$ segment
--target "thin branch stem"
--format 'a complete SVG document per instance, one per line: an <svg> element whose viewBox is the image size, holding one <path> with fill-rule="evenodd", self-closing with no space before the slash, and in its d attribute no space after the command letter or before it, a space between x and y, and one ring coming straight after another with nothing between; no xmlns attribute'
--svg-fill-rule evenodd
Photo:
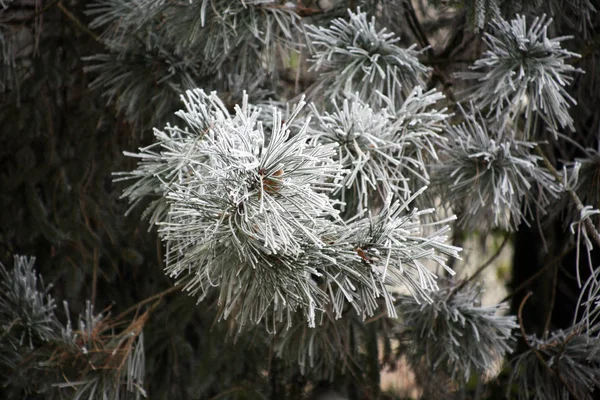
<svg viewBox="0 0 600 400"><path fill-rule="evenodd" d="M45 5L43 8L35 12L34 17L38 17L40 15L44 13L59 2L59 0L53 0Z"/></svg>
<svg viewBox="0 0 600 400"><path fill-rule="evenodd" d="M95 305L95 301L97 296L97 289L98 267L98 250L97 246L95 246L93 252L93 270L92 281L91 298L90 300L92 305Z"/></svg>
<svg viewBox="0 0 600 400"><path fill-rule="evenodd" d="M548 310L544 331L546 333L548 332L550 325L556 298L558 272L559 268L557 263L554 268L554 270L552 282L552 286L551 290L552 290L549 308Z"/></svg>
<svg viewBox="0 0 600 400"><path fill-rule="evenodd" d="M137 310L142 306L155 300L160 299L165 296L177 291L181 290L181 286L174 286L157 294L156 294L145 299L141 301L130 307L118 315L114 320L119 320L128 314Z"/></svg>
<svg viewBox="0 0 600 400"><path fill-rule="evenodd" d="M506 233L502 242L500 246L490 258L483 264L468 278L464 280L451 291L448 297L449 299L471 282L496 260L499 256L508 242L510 238L510 234Z"/></svg>
<svg viewBox="0 0 600 400"><path fill-rule="evenodd" d="M101 38L93 32L86 26L75 16L65 7L62 1L57 1L56 5L63 13L66 17L72 21L81 31L85 33L91 37L100 44L105 45Z"/></svg>
<svg viewBox="0 0 600 400"><path fill-rule="evenodd" d="M411 0L404 0L405 17L409 26L421 48L425 51L430 61L434 59L435 55L432 47L417 16L412 4ZM451 86L446 77L436 64L433 64L433 75L441 82L444 93L449 100L456 103L455 97L449 86Z"/></svg>
<svg viewBox="0 0 600 400"><path fill-rule="evenodd" d="M365 320L364 323L365 325L368 324L375 322L389 315L387 311L384 311L379 314Z"/></svg>
<svg viewBox="0 0 600 400"><path fill-rule="evenodd" d="M526 302L533 294L533 292L529 291L524 297L519 306L518 311L518 315L517 313L521 333L525 342L528 347L533 349L532 345L531 344L528 340L527 335L524 328L522 317L522 311L524 306Z"/></svg>

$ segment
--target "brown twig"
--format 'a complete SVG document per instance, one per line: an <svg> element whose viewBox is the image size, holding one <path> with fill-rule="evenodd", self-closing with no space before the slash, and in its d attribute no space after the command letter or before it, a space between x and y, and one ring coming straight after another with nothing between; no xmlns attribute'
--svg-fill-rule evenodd
<svg viewBox="0 0 600 400"><path fill-rule="evenodd" d="M377 321L389 315L387 311L384 311L379 314L365 320L364 323L365 324L369 324Z"/></svg>
<svg viewBox="0 0 600 400"><path fill-rule="evenodd" d="M137 310L142 306L148 303L161 298L174 292L181 290L181 286L175 286L156 294L145 299L141 301L130 307L118 315L114 320L119 320L128 314Z"/></svg>
<svg viewBox="0 0 600 400"><path fill-rule="evenodd" d="M517 315L518 317L521 333L525 342L528 347L533 348L531 344L529 342L527 338L526 332L525 332L523 323L522 322L522 311L524 306L526 302L533 294L533 292L529 291L524 297L519 306Z"/></svg>
<svg viewBox="0 0 600 400"><path fill-rule="evenodd" d="M551 296L550 303L546 319L545 327L544 328L544 332L548 332L550 326L551 320L556 298L558 272L559 268L557 263L554 269L553 279L552 280Z"/></svg>
<svg viewBox="0 0 600 400"><path fill-rule="evenodd" d="M62 1L57 1L56 5L63 13L66 17L72 21L81 31L85 33L91 37L100 44L105 45L101 38L92 31L86 26L75 16L65 7Z"/></svg>

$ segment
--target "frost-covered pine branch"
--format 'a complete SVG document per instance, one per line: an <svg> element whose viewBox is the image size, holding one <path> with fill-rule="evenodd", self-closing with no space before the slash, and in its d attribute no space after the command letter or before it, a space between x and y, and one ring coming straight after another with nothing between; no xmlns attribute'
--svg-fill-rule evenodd
<svg viewBox="0 0 600 400"><path fill-rule="evenodd" d="M58 369L63 376L68 378L63 382L56 383L51 386L58 388L61 396L71 396L75 399L139 399L147 397L143 386L145 375L145 358L142 329L148 317L147 312L118 333L114 333L116 323L106 315L94 313L93 307L89 301L85 311L78 319L77 326L73 327L70 318L62 331L50 363L41 362L43 367ZM65 301L66 314L69 315L68 307Z"/></svg>
<svg viewBox="0 0 600 400"><path fill-rule="evenodd" d="M438 104L444 96L436 90L425 92L418 86L413 89L405 100L378 94L385 108L374 109L360 99L359 94L343 101L340 107L334 99L331 112L320 112L313 104L312 112L315 116L316 123L309 125L309 131L314 141L322 143L336 143L338 147L336 159L344 169L349 171L343 178L339 191L342 202L352 202L352 212L357 212L383 202L390 194L405 199L423 186L429 184L427 168L428 162L437 158L437 148L443 140L441 133L448 115L445 108L437 109Z"/></svg>
<svg viewBox="0 0 600 400"><path fill-rule="evenodd" d="M517 356L511 363L511 378L508 385L509 391L516 390L518 399L553 400L567 400L575 397L582 400L591 400L593 391L599 387L600 377L600 353L596 350L598 346L598 338L594 338L581 331L579 326L574 326L564 331L551 332L548 338L541 339L534 335L528 336L527 340L531 348Z"/></svg>
<svg viewBox="0 0 600 400"><path fill-rule="evenodd" d="M418 59L420 52L415 50L416 44L406 49L397 45L399 38L392 32L388 32L385 28L378 30L375 18L368 19L367 14L359 10L355 13L348 10L349 19L340 18L333 20L330 27L307 25L309 39L313 54L313 69L321 74L315 89L323 99L339 99L357 92L361 100L374 107L381 100L377 91L389 96L394 95L402 99L416 86L424 86L424 80L429 70Z"/></svg>
<svg viewBox="0 0 600 400"><path fill-rule="evenodd" d="M202 297L216 278L221 281L223 300L227 305L225 313L239 301L257 308L252 322L260 321L264 308L274 301L285 307L298 303L310 310L318 303L311 294L310 270L290 264L293 260L299 258L306 247L324 247L323 242L318 233L337 213L325 193L334 189L340 171L331 159L334 149L332 145L309 145L306 141L306 125L291 137L290 124L304 105L298 105L288 121L283 122L279 113L274 108L273 129L269 139L258 118L260 114L246 103L236 109L235 117L223 120L211 127L205 139L187 151L194 151L196 160L200 154L206 158L190 166L188 181L174 184L166 196L172 205L167 222L163 223L160 230L167 245L167 272L174 277L193 267L197 270L187 288ZM242 306L241 323L247 318ZM238 296L249 290L243 298Z"/></svg>
<svg viewBox="0 0 600 400"><path fill-rule="evenodd" d="M141 132L166 124L175 110L179 93L198 87L230 93L228 100L232 106L241 101L238 83L242 80L246 90L257 85L260 89L251 91L252 100L263 100L265 94L274 87L273 78L278 76L281 54L298 52L298 38L302 31L298 14L294 7L280 4L274 0L241 1L237 0L179 2L135 0L118 1L110 0L98 0L91 3L87 12L93 19L91 26L102 31L101 35L105 48L105 52L84 58L90 64L86 70L96 75L91 87L101 89L109 102L114 104Z"/></svg>
<svg viewBox="0 0 600 400"><path fill-rule="evenodd" d="M487 47L482 58L476 61L471 68L474 72L466 72L458 75L472 83L466 91L470 100L477 104L487 117L494 117L502 126L509 123L516 124L519 117L524 116L524 134L526 138L537 133L533 131L536 127L534 122L537 117L545 121L550 129L555 132L563 128L574 129L572 118L569 113L569 107L577 102L567 91L567 86L573 81L573 73L580 71L568 63L569 59L580 55L564 49L560 43L569 37L548 38L548 29L553 20L544 16L534 18L528 25L526 16L518 16L512 20L497 19L492 22L492 33L486 33L484 37Z"/></svg>
<svg viewBox="0 0 600 400"><path fill-rule="evenodd" d="M259 322L268 317L274 321L289 320L292 313L302 310L310 326L315 326L315 316L331 304L336 315L340 317L348 302L362 318L373 315L378 307L377 298L383 298L391 315L395 313L386 285L407 286L416 295L427 301L426 292L436 288L436 276L423 266L423 260L430 260L445 267L447 257L458 257L458 249L446 244L448 229L444 220L428 226L421 224L420 217L434 210L408 210L409 204L424 191L423 187L402 202L386 201L380 213L367 217L362 214L345 224L338 216L337 202L328 196L338 189L344 174L344 164L334 160L339 144L307 133L310 117L301 125L294 123L304 104L297 105L283 122L280 111L272 107L266 130L262 123L265 111L246 102L236 108L235 114L229 115L213 93L209 96L200 91L187 93L186 110L178 113L187 127L155 132L163 151L146 148L134 156L142 159L138 169L124 175L136 181L124 192L134 203L144 197L161 193L165 201L157 219L160 234L167 247L166 272L185 283L185 289L202 300L217 286L223 306L221 317L233 316L240 325Z"/></svg>
<svg viewBox="0 0 600 400"><path fill-rule="evenodd" d="M600 187L596 184L597 180L600 175L600 153L597 149L589 148L582 148L582 155L574 158L572 161L565 163L563 174L563 181L565 186L569 189L573 190L583 205L587 205L592 206L600 204ZM581 218L581 212L578 210L571 197L565 192L560 200L564 204L561 208L565 214L565 221L575 221Z"/></svg>
<svg viewBox="0 0 600 400"><path fill-rule="evenodd" d="M0 263L0 287L0 324L2 328L2 340L16 348L26 346L32 349L36 346L53 339L59 325L55 312L56 305L54 299L49 293L52 287L51 285L45 286L41 277L36 274L34 268L35 259L22 256L15 256L13 269L9 271Z"/></svg>
<svg viewBox="0 0 600 400"><path fill-rule="evenodd" d="M142 329L148 318L148 313L143 314L123 328L118 328L124 321L115 321L105 314L94 314L91 302L87 303L86 312L78 318L76 329L71 324L68 305L64 302L65 312L69 320L65 326L59 321L55 313L56 303L49 293L52 286L46 286L34 269L35 257L14 256L14 268L10 271L0 264L1 289L0 294L0 367L0 383L7 398L21 398L27 393L35 393L52 400L65 398L98 400L111 399L139 399L147 396L144 389L145 369L145 358Z"/></svg>
<svg viewBox="0 0 600 400"><path fill-rule="evenodd" d="M471 109L461 110L464 119L462 123L448 125L449 141L442 144L439 152L440 162L432 166L432 185L438 190L443 201L455 207L461 215L460 224L469 229L479 229L484 231L495 228L514 230L522 222L528 222L534 213L533 205L537 206L536 210L543 213L543 209L560 190L552 175L541 166L540 157L531 153L537 143L514 139L515 135L507 127L503 129L488 123L472 105Z"/></svg>
<svg viewBox="0 0 600 400"><path fill-rule="evenodd" d="M441 373L453 380L466 384L473 374L483 375L497 369L505 355L512 352L515 340L512 331L518 327L515 316L503 315L508 305L481 306L481 297L483 289L480 285L466 285L461 288L448 284L437 291L431 292L432 302L418 304L411 296L401 296L398 300L398 309L403 326L400 336L409 349L409 361L417 367L423 363L430 374ZM435 386L435 380L431 382Z"/></svg>
<svg viewBox="0 0 600 400"><path fill-rule="evenodd" d="M21 1L32 15L30 38L8 36L4 18L0 15L0 52L6 59L0 72L0 92L13 100L24 94L23 108L0 103L0 120L9 137L7 169L0 169L3 206L12 194L26 206L0 208L11 226L0 234L0 253L39 245L57 266L52 276L71 276L64 267L84 260L76 271L79 287L93 287L97 304L113 304L116 309L141 296L140 307L162 297L158 283L165 275L202 305L196 307L184 296L157 303L150 335L153 351L143 352L143 332L149 311L127 324L74 298L72 304L85 312L65 325L56 317L54 301L35 273L32 261L21 259L11 273L0 267L0 323L0 377L17 399L29 393L50 398L125 398L154 397L241 397L298 398L323 379L364 398L382 398L379 376L396 338L405 340L394 360L407 359L428 399L433 392L477 398L514 346L515 317L503 315L505 304L482 307L482 286L448 283L440 276L454 274L448 263L459 256L461 240L484 239L491 229L517 231L532 223L548 230L549 255L572 237L553 228L561 215L587 249L591 280L572 274L583 295L572 327L527 338L531 347L509 368L521 396L589 396L599 376L598 271L584 224L598 220L597 154L582 147L595 147L597 128L595 79L580 81L579 70L597 62L597 42L583 42L581 31L596 24L590 0L479 0L475 1L339 0L91 0L71 2ZM122 193L132 209L140 206L167 250L153 244L153 233L139 234L137 224L110 223L109 217L125 210L104 178L107 170L127 169L116 156L108 166L91 151L106 143L112 148L141 147L125 154L139 163L132 170L115 175L127 185ZM532 287L544 287L543 300L563 295L551 282L569 285L569 277L532 272ZM546 145L550 159L566 166L564 183L543 155L533 153ZM583 202L561 214L567 185ZM233 348L220 337L224 325L244 346ZM543 250L537 243L525 243L545 271ZM469 64L477 58L459 83L445 78ZM454 90L463 91L467 112L455 101ZM15 43L27 43L26 51L15 59ZM142 262L148 276L137 280ZM181 93L185 109L175 113ZM154 137L137 135L154 127ZM140 254L133 264L127 253ZM567 42L565 32L579 39Z"/></svg>
<svg viewBox="0 0 600 400"><path fill-rule="evenodd" d="M332 113L325 112L321 113L314 107L313 111L317 122L310 130L314 141L318 143L332 143L337 145L337 153L336 160L340 166L350 171L343 178L340 198L343 203L352 200L357 203L355 210L359 212L373 203L373 195L384 201L390 194L397 194L405 198L410 195L408 177L404 176L406 163L402 156L404 148L403 144L399 139L391 118L387 110L376 111L359 100L346 100L339 106L334 100Z"/></svg>

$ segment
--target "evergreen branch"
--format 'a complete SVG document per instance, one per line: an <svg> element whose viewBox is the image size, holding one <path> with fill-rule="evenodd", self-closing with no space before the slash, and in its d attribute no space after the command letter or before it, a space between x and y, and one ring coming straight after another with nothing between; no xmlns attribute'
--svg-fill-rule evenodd
<svg viewBox="0 0 600 400"><path fill-rule="evenodd" d="M557 369L554 369L548 365L548 364L541 354L538 348L531 343L528 336L525 331L522 316L522 311L526 302L533 294L533 292L528 292L526 296L522 300L518 310L518 319L521 332L523 338L525 343L534 354L539 361L548 371L552 376L556 376L564 387L566 388L573 399L579 400L580 398L575 391L559 372L558 369L558 362L557 365Z"/></svg>
<svg viewBox="0 0 600 400"><path fill-rule="evenodd" d="M461 385L467 383L473 372L484 375L507 353L511 353L514 340L512 332L518 325L514 316L501 315L501 311L507 307L505 303L487 307L481 306L480 300L482 289L482 285L467 285L453 295L448 296L453 289L452 285L446 285L438 291L431 294L433 300L429 303L416 304L414 299L407 296L400 296L397 307L404 320L401 336L408 341L409 361L418 370L424 364L428 373L441 373Z"/></svg>
<svg viewBox="0 0 600 400"><path fill-rule="evenodd" d="M358 97L373 107L380 105L379 93L400 99L404 98L417 86L425 87L424 77L430 70L419 62L418 56L423 51L416 51L417 44L404 49L397 45L398 37L384 28L379 30L374 16L370 20L366 13L359 10L355 13L348 9L349 19L336 18L328 28L307 25L308 35L314 52L311 70L323 71L312 92L319 96L319 100L328 99L340 99L357 93Z"/></svg>
<svg viewBox="0 0 600 400"><path fill-rule="evenodd" d="M493 34L486 33L484 39L488 47L482 58L476 61L471 68L473 72L461 72L458 76L473 83L464 93L477 102L479 109L488 109L486 117L491 117L503 127L523 116L526 122L525 136L538 133L531 129L531 122L541 117L555 134L560 126L574 130L573 120L569 113L569 107L577 102L567 91L566 87L573 79L572 73L582 72L566 62L570 58L580 56L563 48L560 43L569 37L548 38L548 28L552 20L544 16L535 18L527 28L526 17L517 15L515 19L508 21L499 19L492 22Z"/></svg>
<svg viewBox="0 0 600 400"><path fill-rule="evenodd" d="M534 148L536 152L541 158L548 171L553 175L556 180L568 194L580 213L584 210L585 207L576 193L571 187L564 182L563 177L558 172L544 153L539 145ZM598 246L600 246L600 233L597 231L590 218L584 218L583 220L587 234L592 237Z"/></svg>
<svg viewBox="0 0 600 400"><path fill-rule="evenodd" d="M446 202L461 211L459 222L461 227L486 231L495 228L514 231L522 221L528 222L534 215L532 206L536 205L542 214L552 198L557 198L560 190L552 175L539 165L540 158L530 153L531 149L538 145L534 142L518 140L515 132L508 128L498 131L498 127L486 120L472 104L469 111L458 105L464 118L461 124L447 124L449 140L440 144L439 162L432 165L432 185ZM531 195L532 190L536 190L536 196Z"/></svg>

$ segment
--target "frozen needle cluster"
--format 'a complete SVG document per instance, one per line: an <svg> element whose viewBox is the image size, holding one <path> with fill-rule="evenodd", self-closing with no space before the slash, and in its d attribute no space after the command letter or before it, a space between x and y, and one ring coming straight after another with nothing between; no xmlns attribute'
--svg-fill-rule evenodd
<svg viewBox="0 0 600 400"><path fill-rule="evenodd" d="M363 318L373 315L379 306L378 299L383 299L389 313L394 316L393 300L385 285L406 285L418 298L427 299L427 292L436 288L436 276L423 265L425 259L444 266L447 257L457 257L459 249L446 244L448 229L444 220L425 227L420 216L433 213L432 209L410 211L409 206L424 189L412 193L402 201L383 200L379 214L366 216L361 209L354 219L344 222L337 214L338 201L331 195L343 185L352 190L370 190L366 185L393 184L394 177L382 178L395 164L392 157L401 148L393 143L394 129L387 127L390 137L379 131L391 120L385 111L375 112L363 104L346 102L335 114L317 114L318 124L311 126L310 116L298 121L304 102L291 109L285 119L275 106L270 111L244 102L230 115L216 95L194 90L184 97L186 108L177 114L185 122L186 128L168 127L164 131L156 130L157 145L143 149L136 155L141 161L137 170L121 175L135 182L124 192L134 203L147 196L159 196L160 207L153 206L154 220L167 247L166 273L179 279L187 291L202 300L217 287L223 319L232 316L241 325L266 321L274 330L277 322L284 321L290 326L294 312L302 313L310 326L314 326L318 315L329 307L338 318L349 304ZM365 159L361 174L357 173L356 160L365 155L360 146L373 151ZM384 164L374 173L367 168L379 168L368 160L376 157Z"/></svg>
<svg viewBox="0 0 600 400"><path fill-rule="evenodd" d="M553 19L544 16L536 17L528 26L526 16L518 16L510 22L500 18L492 22L493 33L485 33L485 39L488 48L481 59L477 60L472 67L474 72L462 73L461 77L474 81L469 90L470 99L478 104L481 109L487 109L489 115L505 123L513 121L521 115L525 116L525 135L536 134L533 122L537 116L545 121L550 128L555 131L562 128L574 129L572 119L569 113L569 107L577 102L566 90L567 85L573 80L572 74L578 70L566 61L579 55L562 48L561 42L568 37L548 38L548 29Z"/></svg>
<svg viewBox="0 0 600 400"><path fill-rule="evenodd" d="M406 296L399 298L398 308L405 327L401 337L406 340L411 350L410 361L417 365L424 363L432 372L439 371L452 378L467 383L472 373L483 374L493 371L505 355L511 352L514 342L512 330L518 327L515 316L505 316L506 303L488 307L480 305L482 290L481 286L467 285L463 287L449 285L432 294L434 300L429 303L417 304L412 297Z"/></svg>
<svg viewBox="0 0 600 400"><path fill-rule="evenodd" d="M330 27L320 27L308 25L308 34L313 50L314 69L322 72L320 88L325 90L325 97L334 99L349 93L358 92L361 99L371 104L380 101L377 91L389 95L396 93L404 97L416 86L424 86L424 77L430 70L419 61L416 45L406 48L398 46L399 38L392 32L388 32L385 28L378 30L374 18L368 19L367 14L359 10L355 13L349 10L349 19L338 18L332 21Z"/></svg>
<svg viewBox="0 0 600 400"><path fill-rule="evenodd" d="M443 144L439 153L441 162L433 167L432 183L439 190L444 201L450 204L461 214L459 222L465 227L484 231L495 228L513 230L523 221L527 222L533 211L532 204L538 205L539 212L559 190L551 174L540 165L540 157L531 153L535 143L515 139L515 135L510 130L494 131L477 111L472 110L468 113L463 110L464 121L454 125L448 125L449 141Z"/></svg>

